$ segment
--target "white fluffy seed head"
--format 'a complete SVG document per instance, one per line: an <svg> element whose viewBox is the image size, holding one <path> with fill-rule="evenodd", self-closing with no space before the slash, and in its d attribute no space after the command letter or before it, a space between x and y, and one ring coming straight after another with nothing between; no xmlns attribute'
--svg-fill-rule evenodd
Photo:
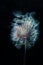
<svg viewBox="0 0 43 65"><path fill-rule="evenodd" d="M30 15L28 17L28 14L24 15L21 14L19 17L23 16L22 17L22 19L16 18L14 18L12 24L13 22L11 32L11 39L16 47L17 48L21 48L22 45L25 45L25 40L26 40L26 47L30 48L34 45L36 40L37 40L39 33L39 28L38 30L39 24L40 23L36 20ZM18 14L16 13L17 14L13 14L16 15L18 17L19 12ZM16 43L13 42L17 41L16 42ZM27 37L22 37L25 36ZM31 13L30 12L30 14L31 14ZM14 22L15 22L15 23L14 24ZM25 39L25 38L26 38L26 39Z"/></svg>

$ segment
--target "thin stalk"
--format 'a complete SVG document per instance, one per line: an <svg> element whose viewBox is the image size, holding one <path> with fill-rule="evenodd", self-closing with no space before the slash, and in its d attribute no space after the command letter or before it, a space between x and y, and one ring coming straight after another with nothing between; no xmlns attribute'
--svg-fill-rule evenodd
<svg viewBox="0 0 43 65"><path fill-rule="evenodd" d="M26 38L25 41L25 47L24 58L24 64L22 65L26 65Z"/></svg>

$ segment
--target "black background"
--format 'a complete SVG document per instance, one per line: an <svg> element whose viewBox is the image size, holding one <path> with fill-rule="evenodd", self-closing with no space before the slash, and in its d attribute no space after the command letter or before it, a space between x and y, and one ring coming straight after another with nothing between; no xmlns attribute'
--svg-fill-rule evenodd
<svg viewBox="0 0 43 65"><path fill-rule="evenodd" d="M24 59L23 58L25 53L24 52L24 47L19 50L18 50L13 46L11 41L10 40L10 36L9 38L10 34L9 36L11 28L10 27L11 22L14 17L12 14L12 11L19 10L25 12L30 12L35 11L37 13L36 18L37 19L38 19L40 23L39 28L40 33L38 41L37 41L35 46L32 48L27 50L26 57L26 65L33 65L31 64L36 65L38 64L43 65L43 1L39 0L5 0L7 1L3 0L0 0L0 35L1 33L0 38L0 51L1 49L0 54L1 54L0 57L1 55L1 60L4 65L4 63L6 64L10 64L14 65L12 64L17 65L23 65L24 63Z"/></svg>

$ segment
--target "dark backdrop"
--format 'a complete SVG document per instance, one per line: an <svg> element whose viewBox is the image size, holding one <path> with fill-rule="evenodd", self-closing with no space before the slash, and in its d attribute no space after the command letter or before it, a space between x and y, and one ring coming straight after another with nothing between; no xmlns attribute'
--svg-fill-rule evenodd
<svg viewBox="0 0 43 65"><path fill-rule="evenodd" d="M39 28L40 33L38 41L36 43L38 44L34 44L36 45L32 48L27 50L26 55L26 62L25 60L26 64L27 65L33 65L31 64L36 65L38 64L43 65L43 1L39 0L5 0L7 1L3 0L0 0L0 52L1 56L0 54L2 63L9 64L10 64L14 65L12 64L17 65L23 65L24 61L24 53L25 55L24 51L24 47L19 50L18 50L13 46L11 41L10 40L9 36L11 28L10 29L10 25L12 21L12 19L15 17L12 15L12 11L19 10L25 12L30 12L35 11L37 13L36 18L37 19L38 19L40 23Z"/></svg>

